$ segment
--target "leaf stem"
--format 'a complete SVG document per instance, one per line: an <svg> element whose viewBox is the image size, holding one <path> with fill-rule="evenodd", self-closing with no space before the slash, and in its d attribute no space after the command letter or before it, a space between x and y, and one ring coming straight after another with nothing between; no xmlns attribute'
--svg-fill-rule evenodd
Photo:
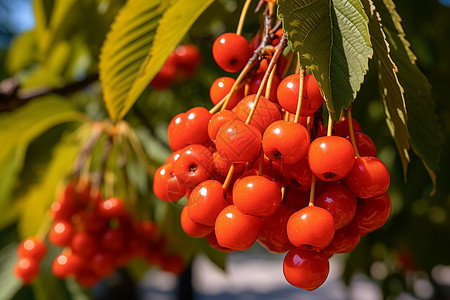
<svg viewBox="0 0 450 300"><path fill-rule="evenodd" d="M349 129L351 140L351 141L355 154L355 155L358 159L360 156L356 143L356 142L353 125L351 112L351 108L350 106L347 110L347 116Z"/></svg>

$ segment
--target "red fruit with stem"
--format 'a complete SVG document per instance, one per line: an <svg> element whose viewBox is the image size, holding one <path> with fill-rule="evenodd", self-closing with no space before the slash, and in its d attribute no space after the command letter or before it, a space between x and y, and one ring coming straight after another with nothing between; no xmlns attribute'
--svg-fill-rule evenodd
<svg viewBox="0 0 450 300"><path fill-rule="evenodd" d="M319 207L323 208L329 211L333 217L335 222L335 230L343 227L350 223L354 217L356 211L357 205L357 201L355 195L347 188L345 184L336 182L331 182L328 186L325 191L318 196L315 200L315 205Z"/></svg>
<svg viewBox="0 0 450 300"><path fill-rule="evenodd" d="M215 143L217 134L219 130L222 126L228 122L235 120L237 120L237 116L234 112L227 110L223 110L213 115L209 122L208 127L208 135L211 140Z"/></svg>
<svg viewBox="0 0 450 300"><path fill-rule="evenodd" d="M218 37L215 41L212 48L212 52L214 59L219 66L224 70L228 72L232 73L236 72L240 70L246 65L248 60L250 56L249 46L247 40L243 36L232 33L225 33Z"/></svg>
<svg viewBox="0 0 450 300"><path fill-rule="evenodd" d="M173 163L169 163L158 168L154 175L153 184L153 191L156 197L163 201L170 202L175 202L182 198L186 193L186 186L182 185L174 174L173 169Z"/></svg>
<svg viewBox="0 0 450 300"><path fill-rule="evenodd" d="M278 253L283 253L293 248L294 247L288 238L286 228L288 220L295 211L295 209L289 206L282 203L278 208L276 212L271 216L264 219L264 224L257 240L266 247L270 251Z"/></svg>
<svg viewBox="0 0 450 300"><path fill-rule="evenodd" d="M286 178L292 187L304 191L309 191L311 188L312 177L312 173L309 167L308 158L305 156L297 162L293 164L282 164L281 169L282 173Z"/></svg>
<svg viewBox="0 0 450 300"><path fill-rule="evenodd" d="M214 173L212 162L212 155L211 151L207 148L201 145L195 144L184 147L179 159L174 163L173 172L176 177L180 183L185 185L189 188L194 188L200 183L211 178Z"/></svg>
<svg viewBox="0 0 450 300"><path fill-rule="evenodd" d="M278 163L271 160L265 155L264 155L262 163L260 159L256 159L253 166L253 169L258 171L259 173L260 164L261 164L262 174L266 175L278 181L282 182L283 180L283 175L281 171L281 164ZM254 174L257 175L259 174Z"/></svg>
<svg viewBox="0 0 450 300"><path fill-rule="evenodd" d="M114 251L118 251L122 249L125 245L126 237L127 236L125 232L119 228L113 228L104 232L101 238L100 243L101 241L101 245L105 250Z"/></svg>
<svg viewBox="0 0 450 300"><path fill-rule="evenodd" d="M262 141L263 152L274 162L292 164L297 162L305 156L308 150L310 143L310 137L306 128L302 125L297 123L280 120L273 123L267 127L264 133Z"/></svg>
<svg viewBox="0 0 450 300"><path fill-rule="evenodd" d="M52 266L51 268L53 273L56 277L64 279L73 273L69 258L70 258L70 254L71 255L69 251L65 251L56 257L53 261Z"/></svg>
<svg viewBox="0 0 450 300"><path fill-rule="evenodd" d="M253 116L249 124L257 127L262 134L268 126L274 122L281 119L281 112L278 105L266 99L265 97L261 96L259 100ZM253 94L248 96L241 100L233 110L237 114L239 121L245 122L251 111L255 101L257 95Z"/></svg>
<svg viewBox="0 0 450 300"><path fill-rule="evenodd" d="M213 155L213 163L215 172L219 179L223 181L226 177L228 173L231 166L230 162L222 158L218 152L214 152ZM244 170L245 166L245 164L241 163L236 163L235 166L234 174L233 178L236 178L241 175Z"/></svg>
<svg viewBox="0 0 450 300"><path fill-rule="evenodd" d="M355 161L354 166L345 178L345 182L352 192L359 198L370 198L384 194L388 190L390 182L390 178L388 170L382 161L375 157L358 157Z"/></svg>
<svg viewBox="0 0 450 300"><path fill-rule="evenodd" d="M111 197L113 198L107 199L99 203L98 208L98 214L104 218L118 218L122 216L126 213L125 208L125 206L123 202L120 198L116 197Z"/></svg>
<svg viewBox="0 0 450 300"><path fill-rule="evenodd" d="M354 222L360 231L361 235L364 235L370 232L374 231L384 225L389 217L391 210L391 202L389 197L387 193L382 194L382 195L371 198L366 199L358 198L357 210L355 215Z"/></svg>
<svg viewBox="0 0 450 300"><path fill-rule="evenodd" d="M256 74L251 81L249 85L249 89L248 94L256 94L258 91L263 80L265 73L261 72ZM269 100L273 102L277 102L277 89L280 83L280 79L276 74L273 78L269 97ZM264 87L263 94L264 95L265 95L266 87Z"/></svg>
<svg viewBox="0 0 450 300"><path fill-rule="evenodd" d="M341 228L336 230L335 234L332 241L326 248L321 251L330 255L340 253L348 253L354 250L358 244L360 240L360 235L359 230L355 223L356 222L351 222L351 223Z"/></svg>
<svg viewBox="0 0 450 300"><path fill-rule="evenodd" d="M333 134L338 136L345 137L349 136L350 134L348 118L344 117L337 122L333 124ZM354 119L352 117L352 122L353 130L356 134L356 132L360 132L362 131L361 127L358 122Z"/></svg>
<svg viewBox="0 0 450 300"><path fill-rule="evenodd" d="M335 228L334 220L331 214L326 210L322 208L314 206L308 206L291 215L287 224L287 234L292 244L298 248L308 250L321 250L328 246L334 236Z"/></svg>
<svg viewBox="0 0 450 300"><path fill-rule="evenodd" d="M194 221L189 217L188 212L188 208L186 205L182 210L180 219L180 223L183 230L186 234L192 237L198 238L207 236L210 233L214 230L214 228L209 226L198 223Z"/></svg>
<svg viewBox="0 0 450 300"><path fill-rule="evenodd" d="M211 102L215 105L217 104L231 91L232 87L236 80L230 77L220 77L215 80L212 84L209 91ZM230 110L234 108L238 104L240 100L244 98L244 88L242 87L234 92L229 101L226 108Z"/></svg>
<svg viewBox="0 0 450 300"><path fill-rule="evenodd" d="M319 252L311 251L307 251L299 249L291 249L286 255L283 262L283 272L286 279L289 283L296 287L310 291L314 290L321 286L325 281L329 272L329 263L327 255Z"/></svg>
<svg viewBox="0 0 450 300"><path fill-rule="evenodd" d="M264 217L271 216L278 208L281 202L281 187L277 182L264 176L247 176L236 182L233 188L233 202L238 210L242 213L259 217Z"/></svg>
<svg viewBox="0 0 450 300"><path fill-rule="evenodd" d="M237 209L234 205L229 205L221 211L216 220L215 225L215 235L220 246L235 250L245 250L250 248L257 239L263 225L264 219L253 216L244 214Z"/></svg>
<svg viewBox="0 0 450 300"><path fill-rule="evenodd" d="M320 137L314 140L310 145L308 152L308 160L310 168L313 174L323 181L337 181L345 177L351 170L355 161L355 154L351 143L344 138L336 136L326 136L324 137Z"/></svg>
<svg viewBox="0 0 450 300"><path fill-rule="evenodd" d="M206 180L195 187L189 197L187 205L187 209L190 219L198 223L209 226L214 226L216 218L221 211L228 205L224 197L224 191L221 183L215 180Z"/></svg>
<svg viewBox="0 0 450 300"><path fill-rule="evenodd" d="M279 85L277 92L277 98L280 105L289 112L295 114L297 109L299 93L300 75L298 74L293 74L284 78ZM302 102L300 111L300 115L305 117L313 115L323 103L323 99L321 95L319 86L313 75L306 75L305 78L304 88Z"/></svg>
<svg viewBox="0 0 450 300"><path fill-rule="evenodd" d="M64 247L69 246L73 237L75 233L75 229L72 223L64 221L59 221L55 223L54 223L49 233L49 241L53 244L57 246Z"/></svg>
<svg viewBox="0 0 450 300"><path fill-rule="evenodd" d="M39 273L39 262L31 258L20 258L16 263L14 267L14 272L15 276L22 280L23 284L28 284L32 282L37 276Z"/></svg>
<svg viewBox="0 0 450 300"><path fill-rule="evenodd" d="M258 156L261 150L261 143L262 137L260 131L255 126L249 125L237 120L233 120L223 125L219 130L216 137L216 148L221 157L232 163L245 163L252 160Z"/></svg>
<svg viewBox="0 0 450 300"><path fill-rule="evenodd" d="M17 253L20 258L27 258L32 259L36 261L41 261L44 257L47 251L47 247L44 242L40 239L36 237L30 237L30 238L23 240L19 245L17 249Z"/></svg>
<svg viewBox="0 0 450 300"><path fill-rule="evenodd" d="M209 141L208 132L208 126L211 115L208 110L203 107L194 107L186 112L176 115L169 124L168 129L168 137L170 148L174 151L179 150L191 144L204 144Z"/></svg>
<svg viewBox="0 0 450 300"><path fill-rule="evenodd" d="M234 250L220 246L217 240L214 229L213 231L206 236L206 239L211 248L224 252L234 252Z"/></svg>
<svg viewBox="0 0 450 300"><path fill-rule="evenodd" d="M357 148L360 155L361 156L371 156L376 157L377 153L375 145L372 139L367 135L361 132L355 132L354 134L356 145ZM347 135L346 139L350 142L351 142L351 137Z"/></svg>

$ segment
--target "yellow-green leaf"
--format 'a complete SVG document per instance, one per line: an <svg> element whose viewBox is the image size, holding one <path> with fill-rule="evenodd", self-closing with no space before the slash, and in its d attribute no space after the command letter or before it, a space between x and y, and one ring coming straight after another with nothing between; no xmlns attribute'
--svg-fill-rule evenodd
<svg viewBox="0 0 450 300"><path fill-rule="evenodd" d="M45 173L39 182L29 189L27 193L15 201L21 209L21 214L19 222L19 233L22 238L36 235L42 224L45 226L45 217L49 210L50 205L55 199L57 195L57 189L65 177L69 174L77 155L80 150L80 142L75 134L70 134L63 139L54 149L51 162Z"/></svg>
<svg viewBox="0 0 450 300"><path fill-rule="evenodd" d="M0 211L13 213L15 209L10 209L11 195L19 173L22 168L28 145L35 139L50 128L63 123L74 121L83 121L87 119L83 114L75 110L72 104L63 97L54 95L36 99L32 101L11 113L4 113L0 114L0 139L2 142L2 147L0 147L0 164L2 167L0 174ZM12 217L0 218L0 227L4 226L7 222L12 220Z"/></svg>
<svg viewBox="0 0 450 300"><path fill-rule="evenodd" d="M151 0L129 0L122 9L114 22L102 48L99 67L100 71L100 78L104 91L104 99L110 116L113 121L117 121L123 118L162 66L167 58L194 22L200 15L214 0L175 0L171 1Z"/></svg>

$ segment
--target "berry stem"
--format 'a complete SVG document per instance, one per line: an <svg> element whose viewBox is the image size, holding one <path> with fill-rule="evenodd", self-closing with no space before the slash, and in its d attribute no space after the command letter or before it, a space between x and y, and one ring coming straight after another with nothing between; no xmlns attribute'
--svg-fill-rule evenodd
<svg viewBox="0 0 450 300"><path fill-rule="evenodd" d="M354 132L353 124L352 119L351 111L351 107L350 106L347 110L347 115L349 130L352 144L356 157L359 158L360 156L356 143Z"/></svg>
<svg viewBox="0 0 450 300"><path fill-rule="evenodd" d="M261 176L262 176L263 172L263 167L264 157L264 153L262 150L260 157L258 171L258 175Z"/></svg>
<svg viewBox="0 0 450 300"><path fill-rule="evenodd" d="M332 116L330 112L328 112L329 114L328 123L327 132L327 136L331 136L332 135L333 121Z"/></svg>
<svg viewBox="0 0 450 300"><path fill-rule="evenodd" d="M243 26L248 9L252 0L246 0L246 3L245 1L244 6L241 13L238 25L236 32L237 35L241 35L242 33Z"/></svg>
<svg viewBox="0 0 450 300"><path fill-rule="evenodd" d="M312 174L311 182L311 186L309 202L308 206L314 206L315 192L316 183L315 185L316 178L314 174Z"/></svg>
<svg viewBox="0 0 450 300"><path fill-rule="evenodd" d="M234 83L231 89L227 95L212 109L210 110L210 113L214 113L217 109L213 112L211 112L212 111L217 107L221 107L221 111L225 110L230 100L232 95L242 86L243 82L243 80L247 74L253 67L256 63L256 61L252 61L252 62L247 64L241 72L240 74Z"/></svg>
<svg viewBox="0 0 450 300"><path fill-rule="evenodd" d="M311 122L312 124L311 120L312 120L311 116L308 116L307 119L307 130L310 134L311 132Z"/></svg>
<svg viewBox="0 0 450 300"><path fill-rule="evenodd" d="M283 34L278 45L277 46L272 58L266 71L257 93L254 101L253 106L249 114L245 123L245 124L249 124L250 123L255 111L259 101L263 89L267 82L270 75L270 74L274 68L286 44L287 40L286 34Z"/></svg>
<svg viewBox="0 0 450 300"><path fill-rule="evenodd" d="M100 122L94 122L93 125L92 130L87 141L85 145L82 149L79 155L78 155L74 164L73 170L72 172L73 176L79 176L84 165L88 159L88 158L92 152L94 147L101 136L104 130L104 125Z"/></svg>
<svg viewBox="0 0 450 300"><path fill-rule="evenodd" d="M284 121L285 119L285 121L289 121L289 119L290 113L287 111L285 111Z"/></svg>
<svg viewBox="0 0 450 300"><path fill-rule="evenodd" d="M297 123L300 117L300 114L303 97L304 91L305 76L306 70L303 68L301 66L299 72L300 76L299 81L300 79L299 86L299 93L298 100L295 117L294 119L294 123Z"/></svg>
<svg viewBox="0 0 450 300"><path fill-rule="evenodd" d="M232 177L234 173L235 167L235 163L231 164L230 168L222 186L223 188L223 190L225 193L231 181Z"/></svg>
<svg viewBox="0 0 450 300"><path fill-rule="evenodd" d="M270 74L266 87L265 96L268 100L270 97L270 96L273 80L277 65L275 63L275 65L271 73Z"/></svg>

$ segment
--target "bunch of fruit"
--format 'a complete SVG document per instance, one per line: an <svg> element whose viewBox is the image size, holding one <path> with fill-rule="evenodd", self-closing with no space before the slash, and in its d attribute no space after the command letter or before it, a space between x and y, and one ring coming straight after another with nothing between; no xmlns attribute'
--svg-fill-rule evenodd
<svg viewBox="0 0 450 300"><path fill-rule="evenodd" d="M161 90L169 88L173 83L182 82L192 77L196 72L202 60L201 54L195 45L180 45L172 52L160 70L151 82L150 85L153 89Z"/></svg>
<svg viewBox="0 0 450 300"><path fill-rule="evenodd" d="M205 236L211 246L224 251L247 250L257 241L273 252L286 253L283 265L284 275L292 285L308 290L315 290L326 280L329 270L329 259L333 254L350 252L355 248L362 236L381 227L389 217L391 205L387 192L390 182L388 170L376 156L376 149L370 137L361 132L359 124L351 118L350 110L335 124L330 117L326 128L322 118L323 99L317 81L299 66L294 74L282 77L287 70L293 55L282 56L287 38L280 31L272 28L266 18L265 30L249 44L245 38L235 33L224 33L213 44L213 56L218 65L227 72L242 71L236 80L228 77L219 78L212 84L210 92L211 100L215 107L209 111L202 107L196 107L174 117L168 127L169 145L174 152L157 171L154 178L154 193L161 200L175 202L187 195L188 200L181 213L181 226L188 235L199 238Z"/></svg>
<svg viewBox="0 0 450 300"><path fill-rule="evenodd" d="M156 223L148 220L136 220L126 211L124 203L120 198L115 197L107 199L102 199L100 193L87 182L77 181L68 184L63 190L58 200L51 205L52 225L48 233L48 239L53 245L64 248L60 254L53 260L52 271L56 277L63 278L74 277L82 287L91 287L103 278L113 273L117 267L124 266L134 258L140 258L146 260L149 264L160 266L163 270L178 274L183 271L185 264L183 258L178 254L169 252L165 237L159 233ZM22 242L17 250L20 258L16 265L15 274L27 284L31 282L39 273L39 262L44 256L47 248L42 239L32 237Z"/></svg>

